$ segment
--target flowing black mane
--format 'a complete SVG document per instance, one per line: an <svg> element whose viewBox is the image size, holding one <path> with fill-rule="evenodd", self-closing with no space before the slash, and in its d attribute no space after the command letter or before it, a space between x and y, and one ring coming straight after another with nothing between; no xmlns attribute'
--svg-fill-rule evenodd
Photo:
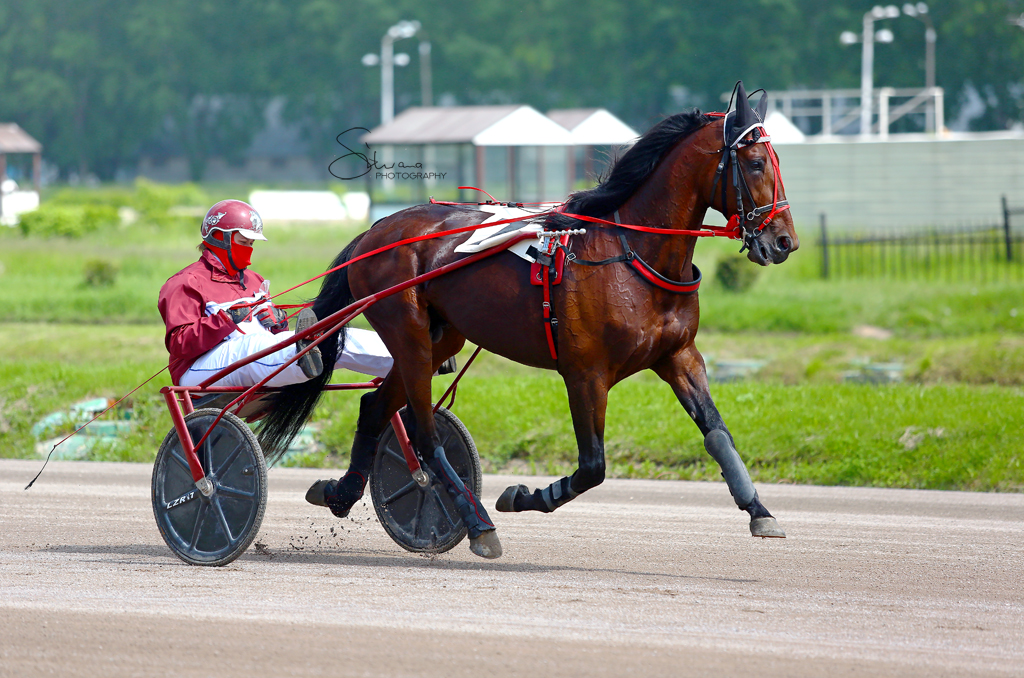
<svg viewBox="0 0 1024 678"><path fill-rule="evenodd" d="M631 197L656 168L666 153L681 140L711 122L713 118L695 108L666 118L647 131L622 157L617 160L597 187L572 194L566 204L564 211L588 216L601 216L613 212ZM575 221L557 214L551 221L553 227L560 228L572 227Z"/></svg>

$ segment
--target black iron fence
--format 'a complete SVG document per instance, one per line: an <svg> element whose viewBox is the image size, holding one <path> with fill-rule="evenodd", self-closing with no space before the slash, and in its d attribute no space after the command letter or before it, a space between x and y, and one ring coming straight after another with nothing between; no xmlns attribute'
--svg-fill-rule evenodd
<svg viewBox="0 0 1024 678"><path fill-rule="evenodd" d="M1010 208L1004 195L1002 202L1003 219L1001 223L975 224L937 228L887 229L883 231L836 235L828 234L825 214L820 217L821 276L826 279L859 277L903 280L936 279L952 281L963 280L978 282L1024 280L1024 233L1013 230L1012 217L1024 214L1024 208Z"/></svg>

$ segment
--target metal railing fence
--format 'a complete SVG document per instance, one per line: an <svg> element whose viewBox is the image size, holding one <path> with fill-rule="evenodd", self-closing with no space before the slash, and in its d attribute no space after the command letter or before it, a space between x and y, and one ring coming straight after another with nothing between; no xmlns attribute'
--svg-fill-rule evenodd
<svg viewBox="0 0 1024 678"><path fill-rule="evenodd" d="M828 232L825 213L820 215L819 249L821 253L821 277L825 279L854 278L879 278L897 280L932 280L986 282L1024 280L1024 233L1013 229L1012 216L1024 215L1023 208L1011 209L1004 195L1002 199L1003 220L999 222L925 228L888 229L870 232L832 234Z"/></svg>

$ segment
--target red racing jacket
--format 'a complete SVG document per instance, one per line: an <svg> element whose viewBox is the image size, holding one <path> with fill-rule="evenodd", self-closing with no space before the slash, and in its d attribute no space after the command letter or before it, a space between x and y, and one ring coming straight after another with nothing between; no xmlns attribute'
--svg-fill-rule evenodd
<svg viewBox="0 0 1024 678"><path fill-rule="evenodd" d="M157 306L166 326L165 345L169 353L169 368L173 383L177 386L181 377L197 358L216 346L239 327L224 311L207 315L207 304L211 302L219 304L253 296L263 286L264 278L246 268L242 282L237 275L229 275L220 260L210 250L205 250L199 260L172 276L161 288Z"/></svg>

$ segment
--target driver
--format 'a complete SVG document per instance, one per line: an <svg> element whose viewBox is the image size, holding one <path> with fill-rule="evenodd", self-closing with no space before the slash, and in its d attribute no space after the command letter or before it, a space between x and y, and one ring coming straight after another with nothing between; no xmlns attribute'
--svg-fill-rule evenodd
<svg viewBox="0 0 1024 678"><path fill-rule="evenodd" d="M201 230L200 258L171 277L161 289L157 306L166 325L165 345L169 352L169 365L173 384L183 386L195 386L224 368L248 356L281 342L291 336L286 312L274 305L269 296L269 282L249 268L254 241L264 240L262 219L253 207L239 200L224 200L212 206L202 221ZM336 367L380 377L387 376L394 360L375 332L346 327L344 347L336 361ZM304 348L310 340L300 341L234 370L213 385L250 387L262 380ZM319 348L315 347L268 382L273 387L302 382L320 375L324 369ZM295 333L301 332L317 322L315 314L308 307L297 315Z"/></svg>

